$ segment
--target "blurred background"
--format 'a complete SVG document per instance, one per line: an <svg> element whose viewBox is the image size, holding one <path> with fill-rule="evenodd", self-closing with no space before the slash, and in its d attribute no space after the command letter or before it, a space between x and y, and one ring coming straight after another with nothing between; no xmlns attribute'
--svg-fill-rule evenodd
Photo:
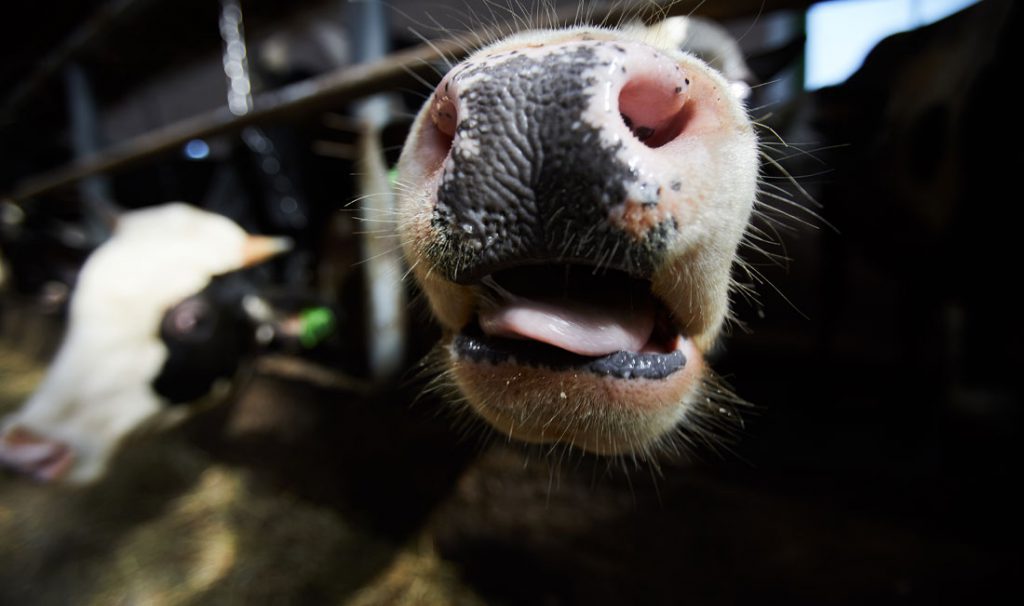
<svg viewBox="0 0 1024 606"><path fill-rule="evenodd" d="M166 433L142 435L125 444L101 481L87 487L43 485L0 471L0 604L730 604L782 600L797 604L948 604L1006 602L1019 592L1021 500L1014 487L1021 440L1022 323L1013 320L1017 171L1024 163L1012 81L1023 56L1020 3L996 0L715 0L674 2L670 14L713 17L738 39L754 76L749 106L762 139L763 185L756 225L771 237L743 253L757 272L735 276L757 292L734 300L738 319L711 364L743 400L741 429L719 439L695 440L689 456L627 466L581 455L547 457L468 425L425 388L420 364L439 335L398 262L386 179L417 108L454 58L493 27L521 29L525 17L617 23L625 14L654 18L658 4L559 3L546 9L519 2L96 0L24 5L0 26L0 415L14 411L35 388L66 327L68 301L84 259L109 236L112 213L179 200L228 216L250 232L291 236L293 251L241 275L229 295L210 299L233 309L254 295L271 311L251 321L253 338L239 351L233 398Z"/></svg>

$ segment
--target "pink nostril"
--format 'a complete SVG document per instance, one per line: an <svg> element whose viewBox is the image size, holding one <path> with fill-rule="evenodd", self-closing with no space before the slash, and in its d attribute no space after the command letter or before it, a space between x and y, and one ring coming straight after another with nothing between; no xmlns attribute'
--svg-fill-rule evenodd
<svg viewBox="0 0 1024 606"><path fill-rule="evenodd" d="M417 161L430 172L440 170L452 149L459 119L458 104L450 81L446 78L436 89L430 101L428 114L429 122L424 121L419 129L417 139Z"/></svg>
<svg viewBox="0 0 1024 606"><path fill-rule="evenodd" d="M447 93L449 84L444 82L436 89L433 99L430 114L432 120L439 131L450 139L454 137L458 121L458 112L454 99Z"/></svg>
<svg viewBox="0 0 1024 606"><path fill-rule="evenodd" d="M683 77L666 81L643 77L631 79L622 89L619 96L619 110L625 124L631 130L635 137L649 147L657 148L677 138L684 130L690 114L689 93L690 80Z"/></svg>

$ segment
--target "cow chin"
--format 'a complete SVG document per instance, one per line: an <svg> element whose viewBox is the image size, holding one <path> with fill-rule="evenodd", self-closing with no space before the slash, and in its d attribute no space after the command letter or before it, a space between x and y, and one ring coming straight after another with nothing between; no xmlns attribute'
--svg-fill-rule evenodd
<svg viewBox="0 0 1024 606"><path fill-rule="evenodd" d="M703 361L696 351L687 361L685 368L663 379L625 379L578 370L537 367L512 362L502 363L479 362L459 357L449 342L451 374L470 407L500 433L525 442L545 444L561 443L595 454L651 453L657 449L683 420L699 390Z"/></svg>
<svg viewBox="0 0 1024 606"><path fill-rule="evenodd" d="M598 357L577 356L525 341L489 339L479 329L480 288L456 284L425 272L419 277L434 315L444 323L446 335L436 353L441 377L450 382L467 409L502 435L521 442L536 444L560 444L597 455L628 455L649 458L658 452L675 449L679 442L673 438L682 430L698 428L706 420L708 396L716 395L708 387L710 369L706 367L703 343L712 343L721 323L720 315L705 332L687 337L677 334L663 352L638 357L625 351ZM683 362L659 371L660 357Z"/></svg>

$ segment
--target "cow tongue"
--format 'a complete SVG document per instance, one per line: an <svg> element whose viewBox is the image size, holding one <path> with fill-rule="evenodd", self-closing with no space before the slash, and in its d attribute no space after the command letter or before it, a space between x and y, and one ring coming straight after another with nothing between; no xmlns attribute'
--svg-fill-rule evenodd
<svg viewBox="0 0 1024 606"><path fill-rule="evenodd" d="M490 309L481 310L478 321L484 333L491 336L538 341L585 356L603 356L619 351L638 352L649 342L655 325L655 308L652 300L645 298L638 302L627 297L618 299L605 297L600 301L583 301L564 298L530 298L514 297Z"/></svg>

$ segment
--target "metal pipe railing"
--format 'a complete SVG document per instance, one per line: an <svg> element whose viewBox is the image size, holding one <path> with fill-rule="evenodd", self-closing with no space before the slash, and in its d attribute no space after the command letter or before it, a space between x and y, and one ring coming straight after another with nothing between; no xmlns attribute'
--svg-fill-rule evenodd
<svg viewBox="0 0 1024 606"><path fill-rule="evenodd" d="M509 32L509 25L487 27L473 34L433 42L395 53L371 63L359 64L254 96L252 110L239 116L222 107L158 128L57 168L24 178L16 184L14 190L1 197L17 201L49 193L96 174L120 170L179 148L190 140L238 131L250 125L304 114L364 97L377 92L416 85L417 80L431 77L434 62L463 58L472 48ZM585 17L589 22L614 23L634 17L649 20L672 15L695 14L721 19L757 14L766 9L805 8L816 0L732 0L728 2L701 0L649 0L645 2L618 2L591 9L587 15L578 14L576 10L554 15L559 23L574 23Z"/></svg>

